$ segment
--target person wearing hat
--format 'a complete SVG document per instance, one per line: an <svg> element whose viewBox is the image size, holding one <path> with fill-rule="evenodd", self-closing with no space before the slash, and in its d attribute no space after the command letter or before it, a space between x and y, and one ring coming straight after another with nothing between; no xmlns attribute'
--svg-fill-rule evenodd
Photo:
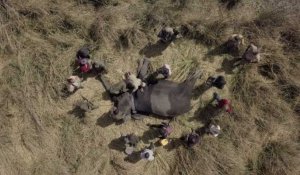
<svg viewBox="0 0 300 175"><path fill-rule="evenodd" d="M166 26L162 28L160 32L159 32L157 36L159 37L161 42L165 43L169 43L176 39L179 33L178 31L170 27Z"/></svg>
<svg viewBox="0 0 300 175"><path fill-rule="evenodd" d="M136 147L139 141L139 137L132 133L133 134L129 134L125 136L124 135L125 146L126 148L125 147L125 152L127 155L131 155Z"/></svg>
<svg viewBox="0 0 300 175"><path fill-rule="evenodd" d="M88 47L82 47L82 48L78 50L76 54L77 62L80 64L85 64L90 57L89 52L90 52Z"/></svg>
<svg viewBox="0 0 300 175"><path fill-rule="evenodd" d="M227 50L227 51L232 52L238 52L240 48L240 46L244 45L244 37L240 34L234 34L230 36L225 45Z"/></svg>
<svg viewBox="0 0 300 175"><path fill-rule="evenodd" d="M219 76L215 77L211 76L207 79L206 83L209 87L213 87L213 86L219 89L223 89L226 84L225 77L223 76Z"/></svg>
<svg viewBox="0 0 300 175"><path fill-rule="evenodd" d="M243 59L247 62L252 63L259 62L261 58L260 55L260 49L252 43L247 47L247 48L242 57L242 59Z"/></svg>
<svg viewBox="0 0 300 175"><path fill-rule="evenodd" d="M153 161L154 159L154 145L155 144L151 143L149 148L147 148L142 151L140 155L142 160L143 159L150 161Z"/></svg>
<svg viewBox="0 0 300 175"><path fill-rule="evenodd" d="M186 145L190 148L194 146L195 145L200 142L200 135L194 131L192 131L192 133L185 135L187 136L182 137L182 138Z"/></svg>
<svg viewBox="0 0 300 175"><path fill-rule="evenodd" d="M80 72L85 73L89 72L92 68L92 64L90 58L89 52L90 52L88 47L85 47L81 48L81 49L77 51L76 57L76 61L79 66Z"/></svg>
<svg viewBox="0 0 300 175"><path fill-rule="evenodd" d="M146 80L147 84L156 84L158 81L166 79L170 77L172 73L171 68L172 67L168 64L164 64L163 66L159 68L154 72L148 76Z"/></svg>
<svg viewBox="0 0 300 175"><path fill-rule="evenodd" d="M209 134L214 135L212 136L216 137L221 133L221 129L219 125L211 124L206 128L206 132Z"/></svg>
<svg viewBox="0 0 300 175"><path fill-rule="evenodd" d="M77 76L70 76L67 80L67 89L69 93L73 93L74 92L78 89L82 87L81 85L82 79Z"/></svg>

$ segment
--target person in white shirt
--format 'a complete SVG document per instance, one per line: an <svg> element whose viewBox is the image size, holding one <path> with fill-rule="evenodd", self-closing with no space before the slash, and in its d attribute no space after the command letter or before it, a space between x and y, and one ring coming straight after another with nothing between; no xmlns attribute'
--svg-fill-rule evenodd
<svg viewBox="0 0 300 175"><path fill-rule="evenodd" d="M74 92L78 89L82 87L81 85L82 79L77 76L70 76L67 80L67 89L69 93L73 93Z"/></svg>

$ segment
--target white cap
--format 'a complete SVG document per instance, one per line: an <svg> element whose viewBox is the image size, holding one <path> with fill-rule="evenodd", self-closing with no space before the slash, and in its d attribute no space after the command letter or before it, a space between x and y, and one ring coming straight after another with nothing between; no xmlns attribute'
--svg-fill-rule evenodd
<svg viewBox="0 0 300 175"><path fill-rule="evenodd" d="M141 154L141 158L144 159L146 159L150 161L154 160L153 151L149 149L145 149ZM149 156L147 159L145 156L148 152Z"/></svg>
<svg viewBox="0 0 300 175"><path fill-rule="evenodd" d="M219 125L211 125L209 129L210 133L215 137L217 137L219 134L221 129Z"/></svg>
<svg viewBox="0 0 300 175"><path fill-rule="evenodd" d="M172 74L171 67L169 64L164 64L164 67L168 69L169 71L169 76Z"/></svg>

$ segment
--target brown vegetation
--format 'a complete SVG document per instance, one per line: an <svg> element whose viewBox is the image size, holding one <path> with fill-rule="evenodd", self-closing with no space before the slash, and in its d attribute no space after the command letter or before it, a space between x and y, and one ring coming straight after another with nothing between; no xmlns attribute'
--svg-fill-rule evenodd
<svg viewBox="0 0 300 175"><path fill-rule="evenodd" d="M8 175L47 174L259 174L263 175L274 174L298 175L300 160L299 154L300 76L299 58L300 54L300 2L292 0L185 0L63 0L29 0L25 2L21 0L0 0L0 107L1 111L0 134L0 174ZM102 94L104 90L99 81L91 77L84 83L85 87L66 99L61 96L65 80L72 72L72 64L77 50L84 45L92 46L92 57L104 59L107 63L110 71L108 76L113 82L117 82L125 71L136 69L136 61L144 55L138 55L143 48L153 54L153 65L155 69L163 63L171 64L174 73L173 80L182 81L191 69L199 67L203 70L204 76L199 82L203 83L208 76L214 74L224 74L228 82L227 87L219 93L233 100L234 115L220 114L213 120L222 126L222 134L217 138L205 136L200 144L193 149L189 150L179 145L176 141L166 148L158 148L155 161L148 163L142 161L135 163L124 161L125 155L112 144L122 133L134 132L143 137L141 148L147 144L152 135L147 130L146 123L159 123L159 119L149 117L141 121L131 121L122 125L115 124L104 115L109 109L111 104ZM245 65L237 69L232 68L233 56L214 51L233 33L240 33L244 35L247 43L254 42L262 49L262 61L257 64ZM182 134L203 125L201 116L211 116L204 110L212 94L217 89L210 89L193 100L193 110L171 124L176 128L172 137L178 137ZM156 48L156 34L164 24L182 29L183 37L166 48ZM72 110L74 103L81 99L81 94L101 107L82 118L76 118Z"/></svg>

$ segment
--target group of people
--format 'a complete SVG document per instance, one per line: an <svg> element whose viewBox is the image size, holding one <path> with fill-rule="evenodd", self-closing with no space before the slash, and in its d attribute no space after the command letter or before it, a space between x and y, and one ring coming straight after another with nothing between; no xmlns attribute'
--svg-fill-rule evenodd
<svg viewBox="0 0 300 175"><path fill-rule="evenodd" d="M171 76L172 73L170 65L166 64L159 68L150 75L146 76L140 76L140 74L144 74L142 67L145 65L149 64L149 59L146 58L141 60L139 64L137 75L130 72L125 72L123 80L113 86L108 88L110 95L118 95L127 92L133 93L139 89L143 92L143 88L149 84L155 83L162 79L166 79ZM77 69L79 69L80 74L96 73L97 74L107 73L107 69L102 61L93 61L90 57L88 48L84 47L77 52L76 57L76 61ZM180 138L187 147L191 147L200 142L201 138L205 133L217 137L221 132L220 126L210 121L204 128L197 129L186 135ZM157 137L159 140L159 144L163 146L167 145L172 140L168 139L173 130L170 123L161 122L163 123L156 125L149 125L149 127L157 132ZM239 62L235 66L244 63L252 63L260 61L260 49L251 42L242 56L237 61ZM225 48L228 53L235 53L240 51L243 44L244 46L244 37L239 34L233 34L225 44ZM170 43L182 35L179 31L170 27L165 27L159 32L158 37L162 43ZM126 154L131 155L135 150L139 141L139 137L134 134L129 134L122 137L125 145L124 149ZM229 99L221 98L219 94L215 93L213 95L213 101L217 109L223 110L229 113L233 112ZM72 75L67 80L67 91L71 94L82 87L82 83L83 79L77 75ZM215 87L222 90L226 84L225 77L220 75L215 77L212 76L208 78L205 84L208 88ZM154 145L152 142L151 145L140 152L140 157L149 161L154 160ZM132 112L137 113L134 109Z"/></svg>

